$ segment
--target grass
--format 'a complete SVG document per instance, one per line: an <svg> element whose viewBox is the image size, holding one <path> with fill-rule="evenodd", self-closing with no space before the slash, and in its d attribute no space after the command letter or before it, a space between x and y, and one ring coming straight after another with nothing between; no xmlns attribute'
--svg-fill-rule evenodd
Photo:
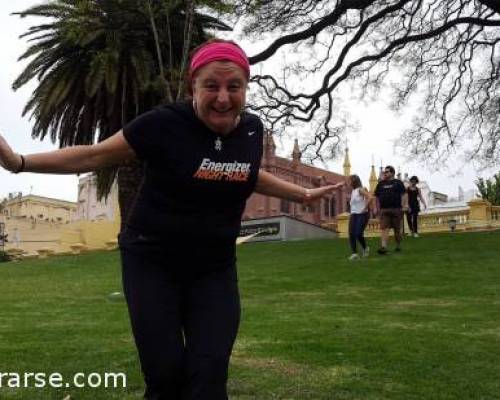
<svg viewBox="0 0 500 400"><path fill-rule="evenodd" d="M500 399L500 231L449 235L436 235L405 240L402 253L383 257L375 255L356 262L347 262L348 248L346 240L251 244L239 248L239 277L243 308L242 324L231 362L229 388L231 400L378 399ZM78 388L0 388L0 399L62 399L69 393L72 399L141 399L142 381L124 303L110 300L107 295L120 289L119 258L117 252L96 252L77 257L61 257L0 265L0 372L58 372L67 377L79 372L126 372L127 389ZM377 244L374 240L370 244L374 250Z"/></svg>

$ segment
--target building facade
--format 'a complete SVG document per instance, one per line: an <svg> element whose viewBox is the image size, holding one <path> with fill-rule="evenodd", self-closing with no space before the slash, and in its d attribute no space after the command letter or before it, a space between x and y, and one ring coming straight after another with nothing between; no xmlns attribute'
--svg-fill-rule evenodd
<svg viewBox="0 0 500 400"><path fill-rule="evenodd" d="M97 191L96 178L94 174L90 174L80 177L78 187L78 199L76 216L76 220L95 221L104 220L114 221L117 198L117 186L116 181L113 185L111 191L105 199L99 200L97 198Z"/></svg>
<svg viewBox="0 0 500 400"><path fill-rule="evenodd" d="M330 194L306 206L302 204L254 193L248 200L243 216L243 220L271 217L282 215L287 215L317 225L330 222L335 216L348 210L348 203L350 195L350 188L343 187ZM296 139L291 160L276 155L276 147L271 132L266 132L264 136L264 151L261 166L263 170L267 171L280 178L307 188L314 188L326 185L334 184L345 181L345 175L335 173L302 163L300 150ZM347 152L344 164L344 174L350 174L350 164Z"/></svg>
<svg viewBox="0 0 500 400"><path fill-rule="evenodd" d="M20 218L29 219L33 221L41 221L55 223L68 223L75 218L77 207L76 203L63 200L50 198L41 196L31 195L23 196L21 192L16 194L11 194L4 200L2 214L8 218Z"/></svg>

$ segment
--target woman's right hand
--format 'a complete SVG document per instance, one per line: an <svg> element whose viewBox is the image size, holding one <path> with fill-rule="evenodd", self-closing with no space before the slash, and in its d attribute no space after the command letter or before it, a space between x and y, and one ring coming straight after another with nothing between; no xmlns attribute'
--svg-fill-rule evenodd
<svg viewBox="0 0 500 400"><path fill-rule="evenodd" d="M20 155L14 152L6 141L0 133L0 165L5 169L12 172L17 171L20 167L22 163Z"/></svg>

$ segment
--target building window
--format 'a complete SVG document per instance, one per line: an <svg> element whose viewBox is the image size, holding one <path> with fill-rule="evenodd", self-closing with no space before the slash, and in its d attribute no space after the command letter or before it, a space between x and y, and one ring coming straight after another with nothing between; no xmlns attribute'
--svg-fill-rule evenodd
<svg viewBox="0 0 500 400"><path fill-rule="evenodd" d="M335 197L331 197L333 198L325 198L324 201L324 214L325 218L333 218L336 214L336 206L335 208L336 201Z"/></svg>
<svg viewBox="0 0 500 400"><path fill-rule="evenodd" d="M289 214L290 212L290 201L289 201L285 199L281 199L280 211L283 213Z"/></svg>
<svg viewBox="0 0 500 400"><path fill-rule="evenodd" d="M312 206L311 204L309 205L302 205L302 211L308 213L313 213L315 212L315 208L313 204Z"/></svg>

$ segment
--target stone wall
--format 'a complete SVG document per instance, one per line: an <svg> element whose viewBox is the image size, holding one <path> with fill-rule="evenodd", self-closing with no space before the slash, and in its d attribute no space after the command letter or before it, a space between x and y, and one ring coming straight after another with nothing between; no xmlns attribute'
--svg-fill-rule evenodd
<svg viewBox="0 0 500 400"><path fill-rule="evenodd" d="M488 201L481 199L473 199L466 204L468 205L461 210L448 211L433 213L421 213L419 216L419 233L441 232L481 230L489 230L500 229L500 206L492 206ZM337 217L334 224L326 224L327 228L334 229L338 232L340 237L348 237L349 213L343 213ZM380 236L380 228L378 219L370 219L364 236L371 237Z"/></svg>

